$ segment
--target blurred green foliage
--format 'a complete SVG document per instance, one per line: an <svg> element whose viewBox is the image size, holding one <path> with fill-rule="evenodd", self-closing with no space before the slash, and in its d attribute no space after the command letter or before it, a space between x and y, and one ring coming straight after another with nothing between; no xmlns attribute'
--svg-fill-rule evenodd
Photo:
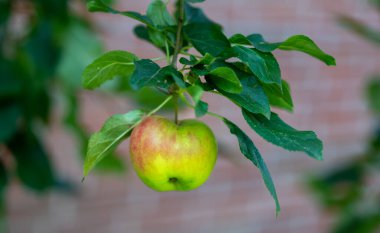
<svg viewBox="0 0 380 233"><path fill-rule="evenodd" d="M380 158L380 73L370 78L365 91L369 108L373 114L377 124L377 128L369 139L366 151L354 157L355 159L345 164L333 169L322 175L314 177L310 180L310 185L317 195L324 208L331 210L337 218L337 222L329 232L336 233L374 233L380 231L380 190L374 186L373 182L377 183L379 178ZM344 27L375 45L380 46L380 30L376 30L357 20L349 16L341 16L337 19ZM380 12L380 0L371 0L370 3Z"/></svg>
<svg viewBox="0 0 380 233"><path fill-rule="evenodd" d="M24 1L0 0L0 7L0 171L0 187L1 207L5 205L6 188L10 180L17 180L24 186L39 193L55 188L61 188L70 189L71 185L59 177L51 162L49 153L44 144L45 132L50 123L54 107L63 105L62 110L64 114L63 123L70 131L80 147L79 153L83 158L88 138L88 134L79 121L80 107L77 96L81 86L81 74L85 67L96 57L102 53L102 47L85 15L85 2L62 0L30 0ZM124 164L116 155L107 157L97 168L102 170L124 171ZM74 12L69 6L74 4L83 5L84 13L79 10Z"/></svg>

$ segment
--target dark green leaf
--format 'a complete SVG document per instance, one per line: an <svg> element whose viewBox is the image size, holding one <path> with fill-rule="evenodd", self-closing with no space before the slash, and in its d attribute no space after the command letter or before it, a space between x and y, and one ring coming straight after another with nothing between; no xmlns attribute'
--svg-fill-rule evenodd
<svg viewBox="0 0 380 233"><path fill-rule="evenodd" d="M157 74L160 69L159 65L158 65L151 60L147 59L143 59L141 60L135 61L135 69L131 77L130 82L132 88L136 90L141 88L145 86L155 85L156 83L154 79L155 75Z"/></svg>
<svg viewBox="0 0 380 233"><path fill-rule="evenodd" d="M2 199L5 191L5 189L8 183L9 179L7 171L3 161L1 159L0 161L0 199ZM2 211L1 208L2 207L0 203L0 211ZM0 200L0 201L4 201L2 200Z"/></svg>
<svg viewBox="0 0 380 233"><path fill-rule="evenodd" d="M194 85L192 86L188 88L187 87L187 91L191 96L192 97L195 104L195 105L200 101L204 91L203 92L203 88L198 85Z"/></svg>
<svg viewBox="0 0 380 233"><path fill-rule="evenodd" d="M87 176L91 169L101 160L106 156L113 152L116 146L118 145L129 136L134 127L141 121L145 113L139 110L135 110L125 114L114 115L107 120L100 131L92 135L89 141L88 146L87 153L85 161L83 168L84 177Z"/></svg>
<svg viewBox="0 0 380 233"><path fill-rule="evenodd" d="M243 89L242 85L239 80L239 79L233 69L232 69L228 67L219 67L210 71L209 74L208 79L211 79L213 84L217 86L219 88L226 92L236 94L241 93Z"/></svg>
<svg viewBox="0 0 380 233"><path fill-rule="evenodd" d="M271 113L270 108L269 101L262 87L255 77L247 75L243 76L239 76L241 77L240 81L243 87L242 92L238 94L233 94L222 91L224 90L218 89L219 93L220 92L225 96L243 108L253 113L261 114L267 118L270 118Z"/></svg>
<svg viewBox="0 0 380 233"><path fill-rule="evenodd" d="M219 55L224 51L229 48L230 48L230 44L228 40L219 27L213 24L195 23L184 26L184 30L186 37L200 53L204 55L208 53L215 57Z"/></svg>
<svg viewBox="0 0 380 233"><path fill-rule="evenodd" d="M14 134L17 130L17 124L20 119L22 113L20 108L21 107L16 104L8 104L10 105L0 106L0 136L0 143L8 141Z"/></svg>
<svg viewBox="0 0 380 233"><path fill-rule="evenodd" d="M247 35L247 40L258 50L262 51L263 52L271 52L275 50L279 47L281 43L270 43L266 42L262 36L263 35L257 34L253 34L248 36Z"/></svg>
<svg viewBox="0 0 380 233"><path fill-rule="evenodd" d="M195 107L195 113L197 118L199 118L205 115L206 113L207 115L208 109L208 105L207 103L202 101L203 100L199 100Z"/></svg>
<svg viewBox="0 0 380 233"><path fill-rule="evenodd" d="M376 114L380 116L380 76L375 78L374 78L368 83L367 88L367 100L369 104L370 109Z"/></svg>
<svg viewBox="0 0 380 233"><path fill-rule="evenodd" d="M265 84L263 85L265 93L268 96L270 104L273 106L284 109L291 112L293 111L293 101L291 95L291 90L289 84L284 80L282 80L282 88L280 88L276 85L270 84Z"/></svg>
<svg viewBox="0 0 380 233"><path fill-rule="evenodd" d="M247 38L247 37L241 34L237 34L233 35L233 36L229 38L229 41L234 44L247 45L251 45L251 43Z"/></svg>
<svg viewBox="0 0 380 233"><path fill-rule="evenodd" d="M134 54L124 51L110 51L98 58L85 69L82 76L82 83L84 88L89 89L93 89L98 87L108 80L112 79L116 77L122 77L129 78L133 72L135 68L134 62L138 59Z"/></svg>
<svg viewBox="0 0 380 233"><path fill-rule="evenodd" d="M237 57L249 67L253 74L255 74L263 83L267 83L269 84L274 83L281 86L281 76L279 66L273 55L269 54L265 54L257 50L248 48L241 46L234 46L230 51L226 52L226 57Z"/></svg>
<svg viewBox="0 0 380 233"><path fill-rule="evenodd" d="M209 24L215 25L221 29L221 26L209 19L200 8L195 7L187 3L185 3L185 23L188 24L194 23Z"/></svg>
<svg viewBox="0 0 380 233"><path fill-rule="evenodd" d="M157 85L161 87L166 89L167 88L172 84L175 82L178 86L182 88L186 88L186 84L184 81L184 79L182 73L178 71L174 68L171 66L165 66L167 67L163 67L154 77L154 81L155 79L158 83Z"/></svg>
<svg viewBox="0 0 380 233"><path fill-rule="evenodd" d="M155 27L162 27L166 26L175 25L175 21L172 17L168 11L165 3L161 0L152 0L148 7L147 14L147 15L153 23Z"/></svg>
<svg viewBox="0 0 380 233"><path fill-rule="evenodd" d="M315 133L311 131L299 131L291 127L281 120L277 114L272 113L270 120L260 115L251 113L243 109L243 115L245 119L252 129L256 131L259 135L269 142L281 147L290 151L302 151L306 153L312 157L318 160L322 160L323 158L322 154L323 146L322 141L318 139Z"/></svg>
<svg viewBox="0 0 380 233"><path fill-rule="evenodd" d="M36 191L43 191L54 186L55 179L51 165L47 154L39 140L32 134L22 132L24 133L19 133L14 136L11 141L7 144L15 159L16 165L16 172L18 177L23 184L28 187Z"/></svg>
<svg viewBox="0 0 380 233"><path fill-rule="evenodd" d="M261 155L252 141L240 128L233 123L226 119L224 119L224 122L230 130L231 134L234 134L237 138L239 142L240 149L243 155L253 163L260 171L265 184L268 190L272 196L275 202L276 206L276 214L280 213L280 206L277 195L276 191L275 186L272 179L268 169Z"/></svg>
<svg viewBox="0 0 380 233"><path fill-rule="evenodd" d="M87 7L90 12L102 12L116 14L124 15L125 16L136 20L147 25L152 28L154 27L150 19L146 16L139 14L141 13L130 11L125 11L123 12L113 9L106 4L101 0L91 0L87 1Z"/></svg>

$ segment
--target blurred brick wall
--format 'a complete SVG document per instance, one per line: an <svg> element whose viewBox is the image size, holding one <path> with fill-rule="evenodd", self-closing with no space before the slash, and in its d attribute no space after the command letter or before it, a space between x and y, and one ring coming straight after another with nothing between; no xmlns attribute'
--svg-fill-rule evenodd
<svg viewBox="0 0 380 233"><path fill-rule="evenodd" d="M227 101L222 102L214 96L208 94L207 99L211 104L211 109L236 121L252 136L264 156L276 185L282 208L282 214L276 219L273 201L264 186L259 173L248 161L242 159L236 141L221 123L207 117L203 119L211 125L223 146L221 157L210 180L201 189L187 193L156 193L143 186L131 169L123 176L91 175L84 184L80 184L81 166L76 159L73 139L63 132L58 123L48 132L48 144L55 156L53 161L62 170L61 175L74 181L81 187L80 195L70 196L53 193L42 198L26 192L14 184L9 193L10 232L19 233L31 232L36 233L52 232L131 233L263 233L325 233L333 219L320 211L312 196L304 186L305 176L313 171L320 171L342 163L352 154L361 150L372 125L362 98L362 90L366 79L371 73L380 69L380 53L373 47L340 28L333 19L336 15L342 13L349 14L375 26L380 19L363 1L351 0L208 0L201 5L211 18L223 24L228 35L236 33L261 33L270 41L281 41L294 34L306 34L315 40L319 46L336 57L338 67L328 67L316 60L300 53L276 52L282 69L283 78L291 83L296 108L294 114L281 113L285 120L298 128L315 130L325 143L325 162L317 162L300 153L290 153L266 143L256 136L242 120L239 110ZM121 49L133 52L144 58L162 56L153 47L136 39L131 32L135 23L130 19L112 15L98 14L93 16L100 34L108 49ZM127 101L85 92L82 99L85 106L83 119L92 131L96 131L110 114L124 112L133 108ZM142 12L148 4L148 0L119 0L119 7ZM123 143L121 150L128 162L128 143ZM184 111L180 117L192 117L192 111Z"/></svg>

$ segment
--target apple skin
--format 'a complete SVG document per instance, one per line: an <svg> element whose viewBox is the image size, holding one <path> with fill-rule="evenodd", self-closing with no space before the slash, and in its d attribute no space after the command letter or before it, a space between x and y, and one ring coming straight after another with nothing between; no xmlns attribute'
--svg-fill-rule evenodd
<svg viewBox="0 0 380 233"><path fill-rule="evenodd" d="M161 116L150 116L145 119L133 130L130 141L130 153L132 163L137 174L144 183L149 187L154 190L162 192L169 191L187 191L196 189L206 182L214 167L217 157L217 143L214 135L208 126L201 122L193 119L183 120L177 124Z"/></svg>

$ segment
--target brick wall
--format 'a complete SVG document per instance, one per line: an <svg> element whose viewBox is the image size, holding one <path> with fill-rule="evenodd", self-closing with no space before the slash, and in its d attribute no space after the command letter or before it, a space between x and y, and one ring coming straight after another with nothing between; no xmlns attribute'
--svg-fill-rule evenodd
<svg viewBox="0 0 380 233"><path fill-rule="evenodd" d="M362 89L367 76L380 69L380 52L373 47L340 28L334 21L335 15L343 13L349 14L373 25L380 21L379 17L363 1L351 0L233 0L208 0L201 5L211 18L223 24L228 35L238 32L263 34L269 41L280 41L294 34L305 34L311 36L322 48L335 56L339 65L335 68L327 67L319 61L298 53L277 52L284 78L291 83L296 108L293 115L281 111L282 118L298 128L315 130L325 143L325 162L317 162L300 153L290 153L265 143L253 133L249 133L262 152L274 179L282 207L282 214L276 220L274 205L261 180L259 172L241 156L235 140L222 124L209 117L204 119L214 130L223 148L215 170L207 184L198 190L186 193L156 193L143 186L131 169L121 176L91 175L84 184L80 184L81 166L75 157L74 139L70 138L61 128L58 122L49 130L47 139L49 147L54 154L54 162L61 170L61 175L75 181L80 188L80 194L72 196L54 193L41 198L23 190L15 183L9 193L10 232L19 233L69 232L114 233L212 233L217 232L230 233L317 233L326 232L333 219L321 211L304 185L305 175L315 171L320 171L344 162L350 155L361 150L372 123L362 99ZM161 55L155 49L134 37L131 32L134 23L131 19L110 15L98 14L93 17L98 30L108 49L124 49L135 53L142 57L155 57ZM127 101L85 92L81 97L85 106L83 118L90 129L96 130L110 114L129 111L132 107ZM227 101L216 100L215 96L207 95L207 101L211 103L211 109L236 121L248 132L252 132L242 120L239 110ZM119 8L141 11L147 6L149 0L119 1ZM128 162L128 146L125 142L120 148ZM192 117L192 111L183 111L180 117Z"/></svg>

